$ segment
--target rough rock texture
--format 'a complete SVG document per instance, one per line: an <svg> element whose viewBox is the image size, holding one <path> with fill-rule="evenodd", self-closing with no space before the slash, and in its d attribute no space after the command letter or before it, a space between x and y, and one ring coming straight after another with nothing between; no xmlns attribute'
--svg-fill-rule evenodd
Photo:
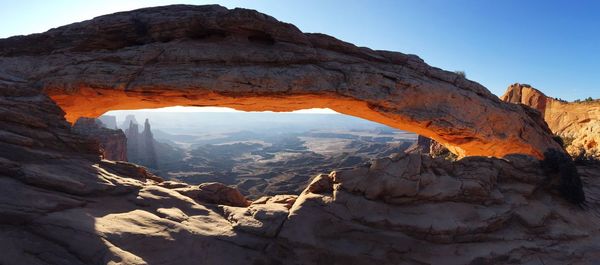
<svg viewBox="0 0 600 265"><path fill-rule="evenodd" d="M356 48L320 35L297 35L314 42L312 49L289 42L279 42L279 37L296 32L293 27L252 11L241 10L229 11L220 7L174 6L119 14L37 35L0 40L0 250L0 264L294 264L593 264L600 259L600 181L600 168L594 164L579 166L589 198L585 210L567 203L553 192L552 183L547 183L537 159L525 156L509 156L504 159L471 157L454 162L413 154L401 154L373 161L369 166L318 175L300 196L277 196L258 200L246 207L215 205L187 196L182 190L198 188L181 183L164 182L141 167L129 163L101 160L97 144L73 132L62 111L41 89L57 87L65 99L84 92L100 101L99 93L109 96L119 88L91 89L82 83L69 83L74 80L99 85L103 82L117 82L129 67L139 69L139 65L120 64L120 55L147 61L145 49L167 45L208 45L213 41L226 48L236 41L222 43L221 38L253 33L236 44L249 44L259 59L278 52L260 53L260 45L290 46L349 60L339 68L372 66L373 76L388 67L422 82L415 90L441 86L451 91L443 96L452 103L452 96L472 96L475 111L478 103L490 103L490 117L479 111L482 119L494 124L502 124L498 111L503 110L510 125L518 124L511 117L534 123L521 139L543 139L546 135L526 109L501 103L482 90L478 94L467 88L480 87L461 79L455 85L435 79L426 73L445 74L416 61L413 57ZM182 49L192 55L181 57L180 66L191 71L160 75L150 69L157 86L177 92L176 80L194 85L193 80L204 80L199 73L215 78L202 64L223 68L219 82L244 75L257 76L252 71L246 72L234 59L249 59L234 52L230 61L196 61L202 49ZM150 15L160 21L191 15L195 32L185 23L162 24L162 35L147 23ZM140 79L134 78L126 93L134 102L144 95ZM475 119L457 119L447 131L451 135L467 121L472 121L484 131L491 128ZM411 58L402 66L376 61L393 58ZM413 117L399 108L385 113L393 117ZM238 31L199 31L212 24ZM176 34L191 34L201 41L168 38ZM164 61L155 65L145 65L146 69L175 66ZM355 86L361 91L376 91L378 86ZM424 106L414 106L414 115L425 115ZM124 71L104 74L110 64ZM232 82L232 86L241 91L251 85ZM315 78L326 77L329 70L319 69ZM289 64L279 69L294 78ZM294 68L316 67L310 60ZM374 77L354 82L385 82ZM251 102L220 95L231 102ZM147 92L152 99L156 90L151 85ZM359 72L350 72L349 78L360 78ZM260 35L268 29L273 39ZM82 98L72 97L84 105L90 105ZM87 28L91 33L80 28L91 23L96 26ZM162 99L169 102L169 93L163 92ZM438 120L430 127L441 129ZM262 25L263 31L248 31ZM145 76L145 69L134 76ZM472 132L469 125L462 132ZM505 127L508 139L512 133Z"/></svg>
<svg viewBox="0 0 600 265"><path fill-rule="evenodd" d="M530 106L540 112L549 126L552 132L572 142L567 146L567 150L572 156L577 157L600 159L600 101L588 102L575 102L571 103L558 100L548 97L540 91L529 86L516 83L510 86L501 98L502 100L513 103L519 103Z"/></svg>
<svg viewBox="0 0 600 265"><path fill-rule="evenodd" d="M238 9L231 10L218 6L196 6L174 5L114 14L50 30L46 33L13 37L0 41L0 79L46 91L66 113L66 119L72 122L79 117L96 117L109 110L159 107L182 105L231 107L242 110L262 110L287 111L325 106L337 111L417 133L438 141L460 156L481 155L500 157L514 153L528 154L541 158L545 150L558 147L543 122L520 106L504 103L482 86L454 73L429 66L416 56L386 51L376 51L346 43L326 35L303 33L293 26L252 10Z"/></svg>
<svg viewBox="0 0 600 265"><path fill-rule="evenodd" d="M447 148L436 141L423 136L419 135L416 142L405 151L408 153L414 153L427 154L434 158L437 157L450 158L454 158L450 152Z"/></svg>
<svg viewBox="0 0 600 265"><path fill-rule="evenodd" d="M78 187L95 191L78 194L63 188L73 186L74 174L54 179L55 187L36 187L34 183L43 183L44 177L28 172L30 184L21 180L17 175L3 175L0 180L3 193L0 211L0 246L3 250L0 260L3 264L197 264L199 259L208 264L503 264L594 264L600 256L600 239L598 207L600 188L600 167L593 165L580 167L591 196L587 211L574 207L542 187L543 179L538 161L530 157L514 156L503 159L472 157L453 162L412 153L398 155L373 161L370 166L318 175L300 196L276 196L263 198L243 207L212 205L197 199L196 188L182 183L152 179L131 172L124 174L135 178L118 177L115 168L132 168L130 164L102 163L82 179L89 179ZM112 187L100 190L96 181L101 179ZM216 184L207 185L219 187L211 196L215 196L223 186ZM80 160L75 168L82 167Z"/></svg>
<svg viewBox="0 0 600 265"><path fill-rule="evenodd" d="M297 199L279 234L287 249L293 249L295 264L314 264L326 262L339 264L593 264L598 257L600 242L597 237L599 232L598 197L592 190L598 189L599 165L580 169L587 182L587 191L594 194L587 211L571 207L539 187L544 181L537 161L523 156L512 156L502 160L477 157L468 158L453 162L412 153L373 161L370 166L320 175Z"/></svg>
<svg viewBox="0 0 600 265"><path fill-rule="evenodd" d="M425 154L429 154L432 142L432 140L426 137L419 135L416 142L406 149L405 152L410 153L416 152L417 153Z"/></svg>
<svg viewBox="0 0 600 265"><path fill-rule="evenodd" d="M146 118L142 132L139 131L139 125L132 120L130 122L128 127L125 131L127 142L128 157L131 162L145 166L152 169L158 169L158 160L156 150L156 146L157 144L153 136L150 125L149 120Z"/></svg>
<svg viewBox="0 0 600 265"><path fill-rule="evenodd" d="M91 118L79 118L73 126L73 131L78 134L85 136L87 138L92 139L98 142L102 156L105 159L117 161L127 161L127 139L122 130L105 128L103 123L99 120Z"/></svg>
<svg viewBox="0 0 600 265"><path fill-rule="evenodd" d="M250 205L250 202L236 189L225 185L220 183L213 182L211 183L205 183L201 184L196 187L186 187L176 188L175 190L184 195L189 197L200 201L214 204L227 205L241 207L245 207Z"/></svg>

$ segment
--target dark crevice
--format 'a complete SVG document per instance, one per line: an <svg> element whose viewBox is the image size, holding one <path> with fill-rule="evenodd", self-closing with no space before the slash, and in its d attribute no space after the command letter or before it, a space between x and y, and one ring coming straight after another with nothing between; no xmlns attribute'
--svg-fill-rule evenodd
<svg viewBox="0 0 600 265"><path fill-rule="evenodd" d="M257 32L252 34L247 37L250 42L255 43L266 45L274 45L276 41L275 40L272 36L266 33L262 32Z"/></svg>

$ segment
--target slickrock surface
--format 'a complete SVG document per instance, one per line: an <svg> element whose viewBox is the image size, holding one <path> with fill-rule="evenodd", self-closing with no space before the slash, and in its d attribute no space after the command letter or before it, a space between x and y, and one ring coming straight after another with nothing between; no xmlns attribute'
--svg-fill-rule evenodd
<svg viewBox="0 0 600 265"><path fill-rule="evenodd" d="M552 132L566 139L572 140L572 143L567 147L567 151L575 157L584 157L600 159L600 101L588 102L573 102L571 103L557 100L547 96L543 93L535 88L516 83L510 86L501 99L508 102L525 104L541 112Z"/></svg>
<svg viewBox="0 0 600 265"><path fill-rule="evenodd" d="M0 264L346 264L592 264L600 259L599 215L600 171L597 165L580 166L588 199L585 210L567 203L553 192L555 183L546 180L538 160L528 156L509 156L503 159L470 157L454 162L413 154L400 154L374 161L368 166L342 170L326 175L318 175L301 195L262 198L243 207L207 203L202 194L218 199L241 199L218 184L199 187L164 180L131 163L101 160L97 144L72 132L62 110L41 89L49 90L74 119L82 114L76 106L93 106L85 97L104 104L97 111L118 106L108 104L134 102L128 107L177 103L183 93L191 97L190 102L203 102L195 91L207 92L206 87L256 93L251 97L212 91L207 99L221 99L242 109L282 107L273 95L287 95L286 104L316 97L307 90L319 91L325 100L314 104L333 104L340 107L360 99L363 112L365 108L431 133L475 154L475 142L492 155L506 143L514 151L542 151L552 140L537 119L523 107L503 103L476 84L426 65L415 57L357 48L322 35L301 34L294 27L250 10L229 10L215 6L172 6L123 13L58 29L43 34L0 41ZM266 91L284 88L292 84L287 94ZM339 94L322 94L336 85ZM340 95L356 98L345 102ZM465 102L471 102L474 108L464 108ZM265 105L236 105L251 102ZM460 101L460 109L450 105ZM202 58L205 54L222 56ZM94 108L83 108L87 114Z"/></svg>
<svg viewBox="0 0 600 265"><path fill-rule="evenodd" d="M255 11L242 9L229 10L219 6L196 6L174 5L114 14L54 29L45 33L13 37L0 41L0 79L20 82L19 86L29 86L45 90L66 113L67 120L73 122L79 117L96 117L109 110L173 106L220 106L252 111L266 110L283 111L320 107L327 107L342 113L364 118L423 135L438 141L460 156L480 155L500 157L514 153L528 154L541 158L547 148L559 148L540 119L522 107L504 103L482 86L459 75L430 66L417 56L387 51L376 51L346 43L326 35L303 33L294 26Z"/></svg>

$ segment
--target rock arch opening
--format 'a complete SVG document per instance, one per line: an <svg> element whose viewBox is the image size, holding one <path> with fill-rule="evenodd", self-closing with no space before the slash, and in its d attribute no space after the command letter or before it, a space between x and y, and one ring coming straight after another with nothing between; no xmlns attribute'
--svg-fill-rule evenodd
<svg viewBox="0 0 600 265"><path fill-rule="evenodd" d="M313 109L290 112L246 112L223 108L213 108L176 107L170 108L109 111L95 120L80 117L74 125L74 130L87 137L99 141L103 156L110 160L122 160L145 166L153 173L167 180L181 181L193 185L211 182L218 182L235 187L251 199L280 194L299 194L315 175L341 169L368 165L372 160L402 153L415 146L417 134L399 130L377 123L347 115L340 114L328 109Z"/></svg>
<svg viewBox="0 0 600 265"><path fill-rule="evenodd" d="M65 118L72 123L79 117L96 117L111 110L154 108L177 106L204 106L225 107L243 111L264 111L285 112L316 108L328 108L340 113L379 123L405 131L410 131L434 139L459 156L488 156L499 157L516 153L532 155L541 159L541 150L555 145L550 136L550 142L546 139L548 132L536 128L545 129L542 124L536 123L535 115L529 116L526 111L517 106L506 106L494 100L490 106L484 106L481 102L474 105L477 110L462 108L461 104L472 102L471 95L461 93L441 95L423 94L411 99L400 99L396 103L384 98L384 102L375 105L369 101L329 92L303 93L273 92L263 93L258 91L248 92L239 91L218 92L198 88L176 89L161 87L148 87L135 91L80 86L67 91L63 88L49 88L45 91L66 113Z"/></svg>

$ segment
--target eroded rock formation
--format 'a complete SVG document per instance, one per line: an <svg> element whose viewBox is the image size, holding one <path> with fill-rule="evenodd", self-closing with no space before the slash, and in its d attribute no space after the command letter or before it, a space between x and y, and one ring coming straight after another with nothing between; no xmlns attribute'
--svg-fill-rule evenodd
<svg viewBox="0 0 600 265"><path fill-rule="evenodd" d="M98 142L100 150L104 159L119 161L127 161L127 138L121 129L112 129L106 128L104 124L99 120L91 118L79 118L73 126L73 131L76 133Z"/></svg>
<svg viewBox="0 0 600 265"><path fill-rule="evenodd" d="M565 102L547 96L540 91L528 85L524 85L516 83L510 86L501 98L502 100L513 103L520 103L531 107L539 111L543 116L552 131L564 139L568 139L567 150L571 155L575 157L600 159L600 101L588 102Z"/></svg>
<svg viewBox="0 0 600 265"><path fill-rule="evenodd" d="M129 157L129 161L154 169L158 169L158 162L156 150L156 142L152 133L150 124L148 119L145 120L144 127L141 133L139 130L139 124L134 123L135 119L131 120L130 121L128 129L126 129L125 134L127 138L127 148Z"/></svg>
<svg viewBox="0 0 600 265"><path fill-rule="evenodd" d="M209 7L169 6L117 14L31 36L0 40L0 237L0 264L198 264L345 264L496 264L500 263L561 264L567 263L592 264L600 258L599 226L600 169L592 165L579 167L589 194L586 211L569 204L555 194L536 158L510 155L505 158L470 157L454 162L413 154L400 154L373 161L370 165L317 176L300 196L274 196L247 203L223 186L192 187L182 183L167 182L131 163L102 160L96 143L72 132L62 110L41 89L48 90L67 112L69 119L109 108L155 106L179 102L188 95L189 104L228 105L243 109L302 109L309 99L321 98L310 106L327 106L359 116L416 128L471 154L503 155L509 151L536 155L555 144L529 108L502 103L478 85L422 63L416 57L358 48L322 35L310 35L254 11ZM209 204L210 198L233 205ZM460 100L460 113L451 107ZM465 102L471 102L473 108L464 108ZM285 88L285 92L270 91Z"/></svg>
<svg viewBox="0 0 600 265"><path fill-rule="evenodd" d="M296 27L255 11L240 9L229 10L219 6L192 6L176 5L114 14L54 29L45 33L8 38L0 41L0 77L6 80L18 80L20 85L44 90L66 113L67 120L73 122L79 117L96 117L109 110L163 107L176 105L193 106L222 106L251 111L263 110L286 111L310 108L329 108L342 113L367 119L426 136L439 142L460 156L482 155L499 157L515 153L529 154L541 158L545 150L559 147L552 139L545 125L521 107L504 103L482 86L459 75L427 65L418 56L386 51L376 51L346 43L326 35L301 33Z"/></svg>

